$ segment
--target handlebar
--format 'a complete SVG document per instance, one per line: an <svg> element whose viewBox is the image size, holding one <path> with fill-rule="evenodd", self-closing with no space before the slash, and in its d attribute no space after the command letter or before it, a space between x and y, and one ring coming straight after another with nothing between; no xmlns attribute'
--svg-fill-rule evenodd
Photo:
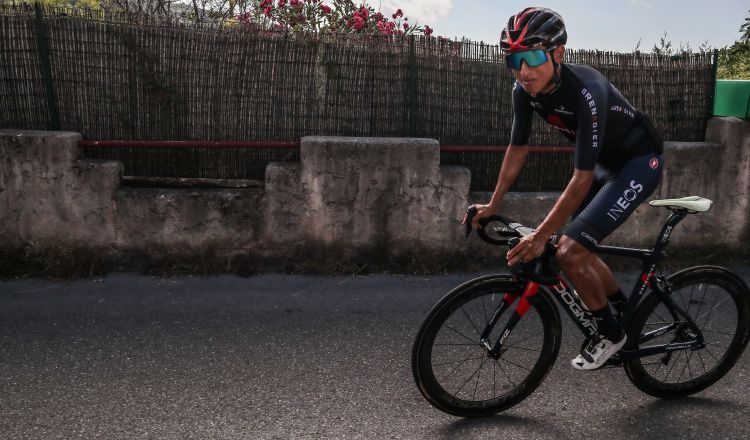
<svg viewBox="0 0 750 440"><path fill-rule="evenodd" d="M523 237L531 234L535 230L506 217L497 215L480 219L477 233L482 240L493 245L504 245L512 249ZM558 280L558 270L551 267L554 254L557 249L554 243L558 240L554 234L546 244L544 252L538 257L526 263L519 263L512 267L511 271L515 274L524 275L530 279L544 285L556 284ZM472 230L472 220L479 210L473 205L466 210L467 218L465 240L469 236Z"/></svg>
<svg viewBox="0 0 750 440"><path fill-rule="evenodd" d="M509 239L523 236L507 226L510 223L515 223L499 215L494 215L479 220L480 227L477 229L477 233L482 240L494 245L508 245ZM466 240L473 229L472 224L472 220L477 213L477 208L472 205L467 210L467 218L465 236ZM494 233L497 237L489 235ZM500 223L498 225L492 223Z"/></svg>
<svg viewBox="0 0 750 440"><path fill-rule="evenodd" d="M495 245L509 245L508 240L514 237L519 238L529 235L534 232L534 229L523 225L513 220L503 216L497 215L479 219L480 228L476 230L482 240ZM467 216L465 239L468 238L472 230L472 220L479 210L473 205L466 210ZM555 243L557 239L557 235L553 235L550 239L550 243ZM507 239L500 239L490 236L491 233Z"/></svg>

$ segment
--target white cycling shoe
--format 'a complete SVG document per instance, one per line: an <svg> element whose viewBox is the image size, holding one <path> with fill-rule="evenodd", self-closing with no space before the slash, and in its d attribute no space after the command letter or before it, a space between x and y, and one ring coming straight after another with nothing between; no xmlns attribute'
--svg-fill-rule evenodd
<svg viewBox="0 0 750 440"><path fill-rule="evenodd" d="M577 357L571 360L571 364L575 369L582 370L592 370L601 367L605 362L622 348L626 342L627 338L623 333L622 339L617 342L613 342L601 336L597 339L593 339L585 346Z"/></svg>

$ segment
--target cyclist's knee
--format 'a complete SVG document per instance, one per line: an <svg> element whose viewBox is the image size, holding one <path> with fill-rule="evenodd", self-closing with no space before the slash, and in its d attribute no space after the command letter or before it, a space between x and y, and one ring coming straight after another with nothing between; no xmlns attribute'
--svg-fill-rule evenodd
<svg viewBox="0 0 750 440"><path fill-rule="evenodd" d="M591 252L582 245L567 236L562 236L558 244L558 248L555 257L557 263L564 271L577 268L584 268L586 260L590 257Z"/></svg>

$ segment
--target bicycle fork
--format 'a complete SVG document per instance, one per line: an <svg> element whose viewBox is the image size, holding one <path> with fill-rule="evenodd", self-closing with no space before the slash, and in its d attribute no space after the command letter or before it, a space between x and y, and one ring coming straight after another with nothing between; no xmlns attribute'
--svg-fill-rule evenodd
<svg viewBox="0 0 750 440"><path fill-rule="evenodd" d="M480 337L480 343L487 351L488 356L494 359L498 359L501 355L503 351L503 345L514 328L530 307L529 299L537 294L540 287L538 283L531 281L528 282L520 299L516 305L514 313L511 315L502 332L493 345L489 338L491 333L500 317L518 298L517 294L506 293L500 305L498 306L485 327Z"/></svg>

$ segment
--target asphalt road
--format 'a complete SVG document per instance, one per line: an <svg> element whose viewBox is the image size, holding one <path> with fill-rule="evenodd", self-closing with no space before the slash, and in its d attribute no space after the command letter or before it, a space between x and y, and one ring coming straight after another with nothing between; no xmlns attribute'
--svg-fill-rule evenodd
<svg viewBox="0 0 750 440"><path fill-rule="evenodd" d="M411 345L421 320L431 305L448 290L471 276L449 275L425 278L384 275L364 277L323 277L268 275L246 278L229 276L158 279L130 274L114 274L102 279L61 282L26 280L0 282L0 438L66 439L75 438L315 439L590 438L748 438L750 431L750 356L746 351L734 369L720 382L694 397L675 401L660 400L640 393L619 368L585 373L573 370L567 362L576 354L581 338L567 319L560 356L552 373L530 398L500 415L479 419L461 419L438 412L421 397L412 378L410 364ZM741 268L744 279L750 282L750 267Z"/></svg>

